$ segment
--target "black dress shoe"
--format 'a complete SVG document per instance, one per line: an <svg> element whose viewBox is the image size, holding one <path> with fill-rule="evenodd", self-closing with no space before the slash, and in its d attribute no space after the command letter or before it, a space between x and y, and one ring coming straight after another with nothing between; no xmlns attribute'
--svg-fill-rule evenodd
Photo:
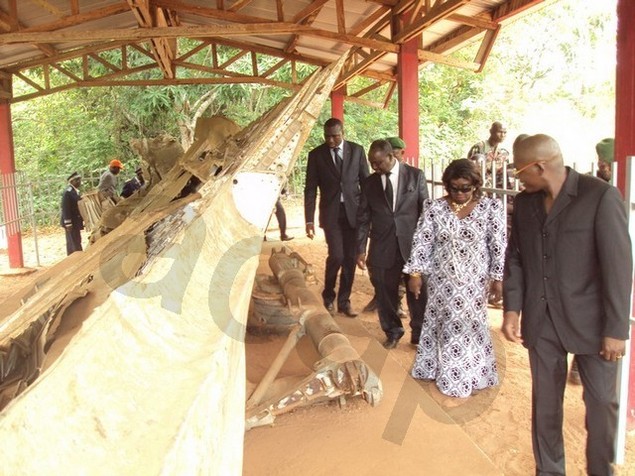
<svg viewBox="0 0 635 476"><path fill-rule="evenodd" d="M363 309L363 312L373 312L377 309L376 296L373 296L373 297Z"/></svg>
<svg viewBox="0 0 635 476"><path fill-rule="evenodd" d="M324 306L328 312L332 315L336 314L335 313L335 308L333 302L327 303L325 301Z"/></svg>
<svg viewBox="0 0 635 476"><path fill-rule="evenodd" d="M398 339L391 338L387 338L385 342L382 344L384 348L389 349L393 349L397 347L398 343Z"/></svg>
<svg viewBox="0 0 635 476"><path fill-rule="evenodd" d="M357 316L358 314L357 312L353 311L350 305L346 305L348 306L340 307L338 308L338 312L352 318Z"/></svg>

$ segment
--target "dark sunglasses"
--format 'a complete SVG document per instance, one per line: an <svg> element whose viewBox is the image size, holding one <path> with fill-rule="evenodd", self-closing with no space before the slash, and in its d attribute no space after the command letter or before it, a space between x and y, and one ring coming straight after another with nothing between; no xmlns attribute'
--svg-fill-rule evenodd
<svg viewBox="0 0 635 476"><path fill-rule="evenodd" d="M473 185L466 185L461 187L457 187L450 185L448 185L448 191L452 193L465 193L463 194L473 191L474 187Z"/></svg>

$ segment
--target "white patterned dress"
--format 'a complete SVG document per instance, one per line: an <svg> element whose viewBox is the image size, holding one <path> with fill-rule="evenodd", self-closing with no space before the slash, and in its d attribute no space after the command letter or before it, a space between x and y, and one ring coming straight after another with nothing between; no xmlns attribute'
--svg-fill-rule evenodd
<svg viewBox="0 0 635 476"><path fill-rule="evenodd" d="M404 268L405 273L419 272L427 276L428 299L422 331L412 372L413 377L419 379L434 379L439 390L444 394L455 397L468 397L473 391L497 385L498 379L495 357L487 317L487 297L490 280L502 280L503 274L506 240L505 216L502 202L496 198L482 197L467 216L460 219L452 212L446 199L426 200L423 213L420 218L413 239L413 245L410 257Z"/></svg>

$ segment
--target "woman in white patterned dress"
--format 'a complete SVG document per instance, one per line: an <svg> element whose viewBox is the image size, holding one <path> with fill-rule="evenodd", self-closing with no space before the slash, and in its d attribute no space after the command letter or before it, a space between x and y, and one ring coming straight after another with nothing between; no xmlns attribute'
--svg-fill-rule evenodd
<svg viewBox="0 0 635 476"><path fill-rule="evenodd" d="M506 237L505 213L500 199L483 196L481 192L482 178L472 162L466 159L452 161L444 172L442 180L448 194L438 200L427 200L414 235L411 255L403 270L410 275L409 285L416 296L422 285L422 274L427 277L428 299L422 331L412 372L414 379L434 380L441 393L455 397L467 397L479 390L499 384L495 356L488 324L487 311L488 295L497 300L501 299Z"/></svg>

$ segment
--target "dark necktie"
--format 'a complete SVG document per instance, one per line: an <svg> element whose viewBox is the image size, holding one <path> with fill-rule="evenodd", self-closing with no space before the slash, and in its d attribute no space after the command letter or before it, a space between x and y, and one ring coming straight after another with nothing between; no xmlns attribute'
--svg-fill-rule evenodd
<svg viewBox="0 0 635 476"><path fill-rule="evenodd" d="M385 174L386 178L386 183L384 191L385 193L388 204L391 210L393 210L393 188L390 179L391 172L388 172Z"/></svg>
<svg viewBox="0 0 635 476"><path fill-rule="evenodd" d="M343 158L342 160L341 149L337 147L333 149L335 160L336 165L341 175L342 170Z"/></svg>

